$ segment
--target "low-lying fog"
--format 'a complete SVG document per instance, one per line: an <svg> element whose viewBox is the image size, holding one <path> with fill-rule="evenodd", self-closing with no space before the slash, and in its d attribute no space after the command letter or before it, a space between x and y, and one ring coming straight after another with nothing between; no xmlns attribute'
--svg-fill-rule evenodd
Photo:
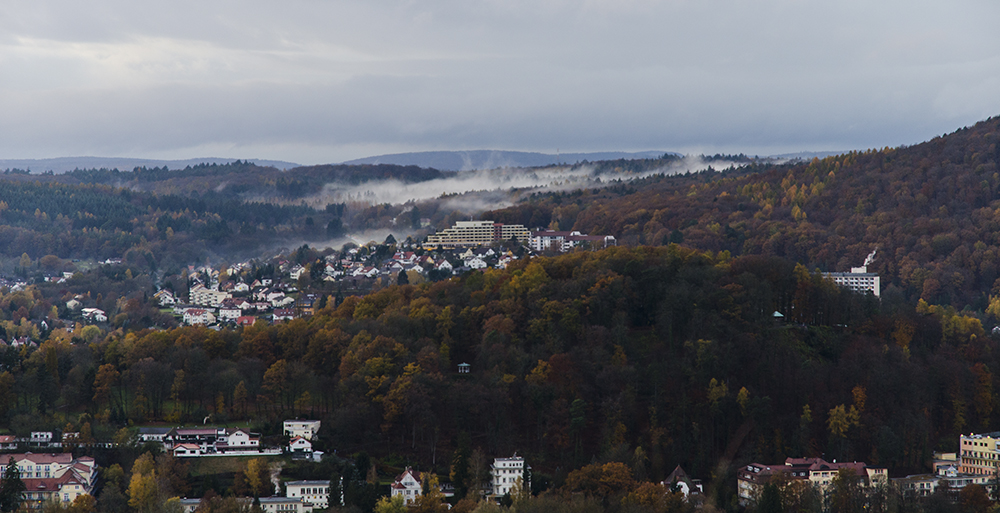
<svg viewBox="0 0 1000 513"><path fill-rule="evenodd" d="M742 165L734 162L713 161L709 164L699 157L688 157L664 167L641 173L617 173L605 171L597 175L591 166L532 168L504 168L489 170L461 172L451 177L415 183L407 183L394 179L368 182L356 185L329 183L318 193L304 200L311 206L321 208L329 203L362 202L373 204L395 204L439 198L450 195L464 195L449 199L452 209L465 212L502 208L513 204L512 189L531 189L546 191L600 187L614 180L631 180L661 173L669 175L705 170L710 165L717 169ZM471 196L465 196L469 193L478 193Z"/></svg>

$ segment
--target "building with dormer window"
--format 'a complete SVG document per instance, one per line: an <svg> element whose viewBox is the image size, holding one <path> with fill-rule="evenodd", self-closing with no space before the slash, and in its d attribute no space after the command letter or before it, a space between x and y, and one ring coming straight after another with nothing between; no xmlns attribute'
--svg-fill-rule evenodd
<svg viewBox="0 0 1000 513"><path fill-rule="evenodd" d="M422 474L407 467L402 474L396 477L394 482L391 486L391 497L402 496L406 504L408 504L416 500L422 493Z"/></svg>

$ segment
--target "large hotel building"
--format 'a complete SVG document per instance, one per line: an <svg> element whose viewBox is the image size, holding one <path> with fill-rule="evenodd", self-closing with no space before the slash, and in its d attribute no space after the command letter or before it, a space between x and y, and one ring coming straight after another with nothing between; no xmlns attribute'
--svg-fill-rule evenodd
<svg viewBox="0 0 1000 513"><path fill-rule="evenodd" d="M502 241L507 241L515 237L522 242L529 242L532 233L522 225L495 223L491 221L458 221L454 226L432 235L428 235L425 246L447 247L476 246Z"/></svg>

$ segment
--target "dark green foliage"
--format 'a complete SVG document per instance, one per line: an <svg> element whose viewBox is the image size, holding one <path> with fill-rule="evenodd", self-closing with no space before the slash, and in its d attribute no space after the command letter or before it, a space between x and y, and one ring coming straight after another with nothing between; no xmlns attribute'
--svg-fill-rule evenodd
<svg viewBox="0 0 1000 513"><path fill-rule="evenodd" d="M25 485L21 479L20 474L20 470L13 457L9 457L3 477L0 480L0 512L9 513L16 511L20 506L24 499L23 495L26 489Z"/></svg>

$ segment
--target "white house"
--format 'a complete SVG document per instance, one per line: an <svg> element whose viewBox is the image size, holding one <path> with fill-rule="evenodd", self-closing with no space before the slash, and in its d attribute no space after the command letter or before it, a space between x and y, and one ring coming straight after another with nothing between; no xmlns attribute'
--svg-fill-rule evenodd
<svg viewBox="0 0 1000 513"><path fill-rule="evenodd" d="M102 310L95 308L83 308L81 311L84 318L91 321L96 322L106 322L108 319L106 313Z"/></svg>
<svg viewBox="0 0 1000 513"><path fill-rule="evenodd" d="M198 456L204 453L200 445L189 443L182 443L174 446L172 450L172 456L179 457Z"/></svg>
<svg viewBox="0 0 1000 513"><path fill-rule="evenodd" d="M301 437L307 440L315 440L321 425L321 421L317 420L285 420L283 423L283 433L291 438L297 437Z"/></svg>
<svg viewBox="0 0 1000 513"><path fill-rule="evenodd" d="M260 435L239 428L227 428L221 432L215 444L216 449L221 452L233 450L254 450L259 449L260 443Z"/></svg>
<svg viewBox="0 0 1000 513"><path fill-rule="evenodd" d="M310 441L300 436L297 436L290 440L288 448L289 452L294 453L312 453L312 445Z"/></svg>
<svg viewBox="0 0 1000 513"><path fill-rule="evenodd" d="M405 502L408 503L415 501L416 498L421 495L422 488L421 473L414 471L408 466L401 475L396 477L395 481L391 486L391 497L402 496Z"/></svg>
<svg viewBox="0 0 1000 513"><path fill-rule="evenodd" d="M170 306L175 304L176 300L173 295L170 291L164 289L157 292L153 297L157 301L160 306Z"/></svg>
<svg viewBox="0 0 1000 513"><path fill-rule="evenodd" d="M475 257L465 261L465 265L472 269L482 269L487 267L487 263L479 257Z"/></svg>

